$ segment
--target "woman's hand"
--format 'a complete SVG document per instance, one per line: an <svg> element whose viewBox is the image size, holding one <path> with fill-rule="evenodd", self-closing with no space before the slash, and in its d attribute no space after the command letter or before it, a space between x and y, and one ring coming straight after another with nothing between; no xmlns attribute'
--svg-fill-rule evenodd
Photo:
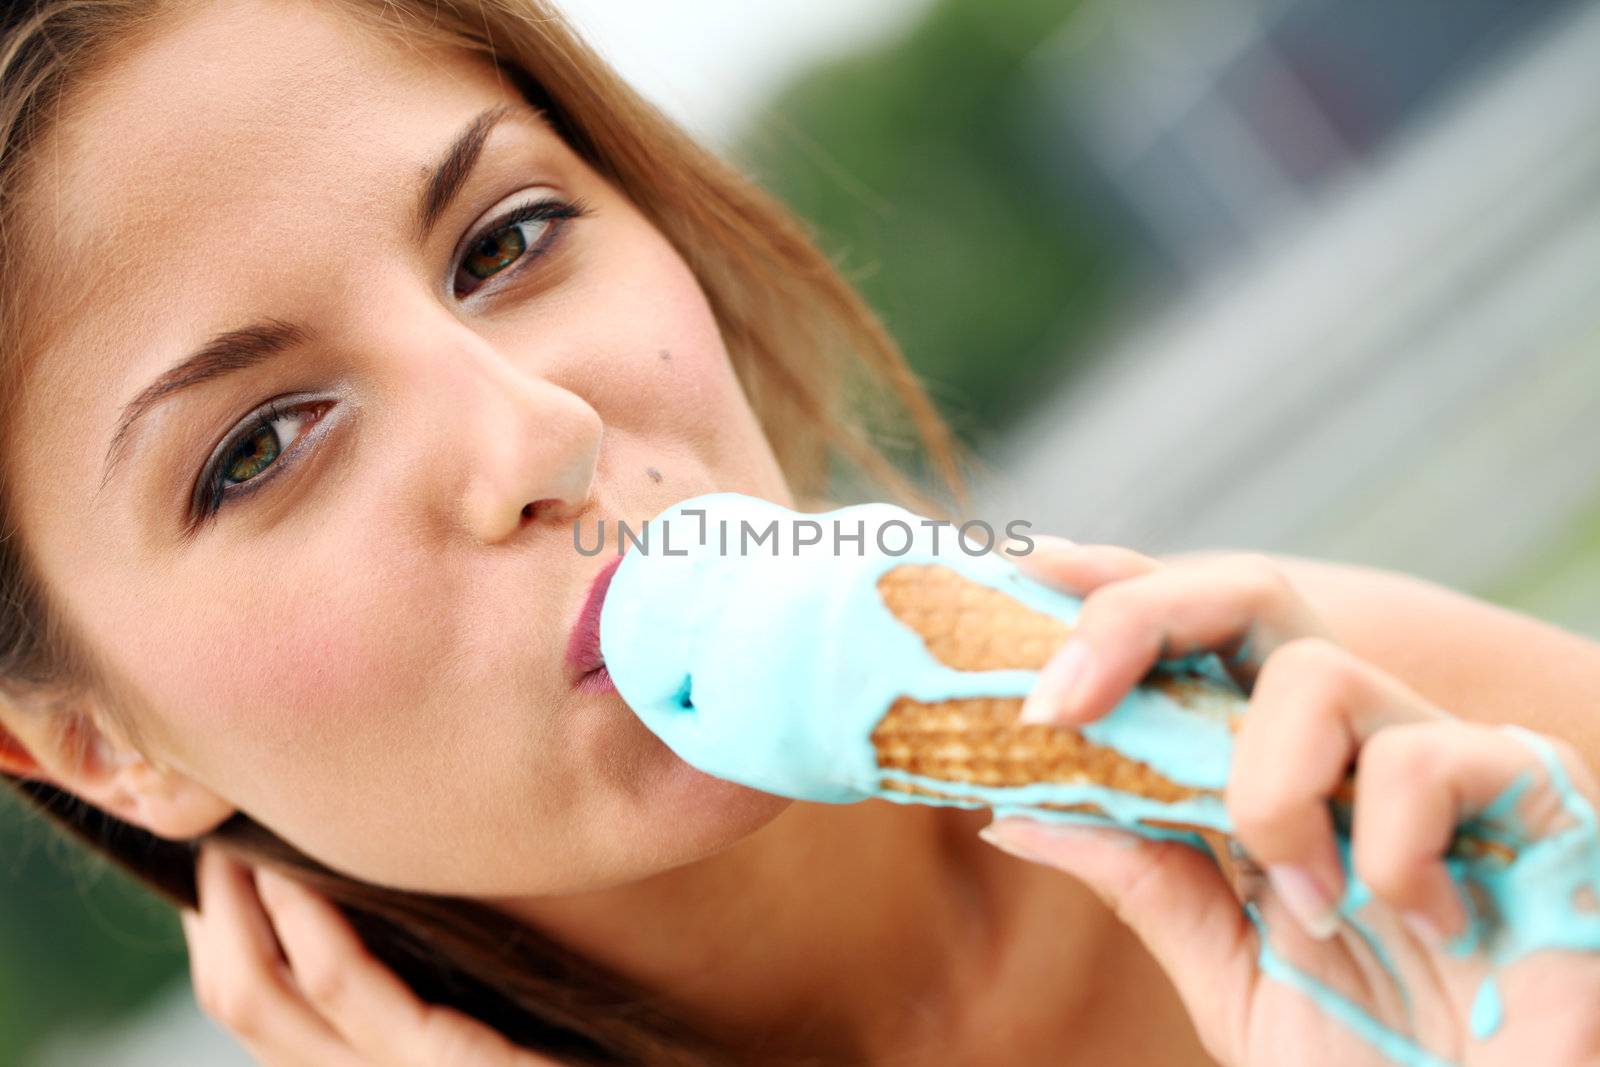
<svg viewBox="0 0 1600 1067"><path fill-rule="evenodd" d="M202 847L197 874L201 912L179 909L190 955L192 985L201 1010L229 1030L264 1067L427 1067L446 1063L466 1067L560 1067L556 1062L511 1045L499 1033L454 1010L421 1002L397 976L369 954L345 919L327 900L288 878L261 867L255 871L212 844Z"/></svg>
<svg viewBox="0 0 1600 1067"><path fill-rule="evenodd" d="M1081 877L1136 932L1172 979L1209 1052L1233 1067L1288 1063L1343 1066L1394 1062L1295 986L1263 971L1263 935L1272 956L1437 1058L1429 1063L1559 1065L1600 1062L1600 952L1538 951L1496 970L1504 1017L1487 1038L1474 1037L1470 1019L1490 961L1449 941L1467 929L1468 913L1444 862L1460 822L1484 810L1520 778L1532 783L1516 804L1524 829L1534 840L1574 826L1536 748L1503 729L1456 720L1393 677L1342 649L1269 557L1251 554L1166 565L1126 549L1037 538L1038 549L1017 561L1029 575L1085 598L1072 640L1046 666L1024 709L1030 720L1078 724L1106 714L1158 661L1214 650L1252 697L1237 733L1226 802L1247 862L1237 891L1254 900L1264 927L1253 924L1217 864L1194 848L1111 830L1006 818L984 831L993 844ZM1348 886L1328 802L1355 768L1355 799L1349 846L1354 873L1372 894L1350 923L1335 908ZM1596 778L1569 745L1545 738L1581 802L1600 808Z"/></svg>

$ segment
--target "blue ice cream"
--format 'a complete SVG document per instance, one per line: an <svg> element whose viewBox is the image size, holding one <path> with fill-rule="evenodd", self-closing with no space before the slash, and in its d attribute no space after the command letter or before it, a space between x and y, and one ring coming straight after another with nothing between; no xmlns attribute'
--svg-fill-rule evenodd
<svg viewBox="0 0 1600 1067"><path fill-rule="evenodd" d="M1232 752L1228 716L1242 711L1246 698L1213 654L1163 662L1158 669L1191 679L1181 706L1153 684L1136 687L1104 718L1081 728L1084 737L1201 793L1172 803L1112 790L1090 781L994 787L960 783L961 798L915 797L883 785L887 779L951 792L951 782L880 768L870 734L899 696L929 702L976 696L1023 697L1037 680L1033 670L955 670L932 656L921 636L890 613L875 589L880 575L904 564L941 564L1071 625L1082 601L1030 579L1002 553L963 547L954 528L882 502L808 515L737 493L712 493L682 501L630 534L627 553L612 578L600 619L600 648L620 696L678 756L709 774L800 800L847 803L880 796L891 801L992 807L997 816L1017 814L1043 820L1108 820L1148 837L1173 837L1204 848L1199 836L1153 822L1230 832L1222 798ZM1543 838L1527 832L1518 819L1519 798L1532 787L1527 775L1461 832L1512 850L1446 857L1454 877L1473 883L1484 909L1449 950L1458 955L1481 953L1492 962L1472 1013L1472 1029L1480 1038L1496 1031L1501 1019L1497 970L1541 948L1600 950L1600 911L1581 903L1600 899L1600 834L1593 809L1572 787L1543 738L1507 728L1537 753L1547 781L1570 817L1569 828ZM1253 903L1245 906L1262 931L1259 963L1265 975L1298 988L1391 1060L1419 1067L1450 1065L1276 954ZM1387 956L1361 916L1372 896L1348 868L1348 841L1340 839L1350 879L1339 910L1387 967ZM1104 815L1054 810L1046 805L1090 805Z"/></svg>
<svg viewBox="0 0 1600 1067"><path fill-rule="evenodd" d="M899 696L932 703L957 697L1025 697L1037 678L1036 670L956 670L935 659L919 634L891 614L875 588L884 571L907 564L938 563L1071 624L1082 601L1024 576L1004 553L961 543L956 530L890 504L873 502L809 516L745 494L714 493L682 501L644 526L611 579L600 621L601 650L620 696L680 757L709 774L796 799L848 803L876 796L908 802L907 793L880 787L890 777L950 792L951 782L879 768L869 734ZM1090 803L1120 823L1154 820L1223 830L1227 816L1217 795L1226 781L1231 746L1225 712L1242 710L1245 698L1212 655L1173 662L1171 668L1204 679L1215 699L1209 714L1182 706L1157 689L1138 686L1110 715L1082 729L1087 740L1116 750L1178 784L1208 793L1169 804L1087 782L989 788L962 783L960 791L997 810L1053 819L1085 817L1040 806ZM973 800L945 800L972 808Z"/></svg>

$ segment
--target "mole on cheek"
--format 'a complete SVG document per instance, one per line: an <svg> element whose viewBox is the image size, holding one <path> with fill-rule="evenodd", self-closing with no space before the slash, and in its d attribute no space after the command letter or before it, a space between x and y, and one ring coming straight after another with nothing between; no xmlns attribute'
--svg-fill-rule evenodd
<svg viewBox="0 0 1600 1067"><path fill-rule="evenodd" d="M661 348L658 352L659 358L663 361L670 361L672 358L670 351Z"/></svg>
<svg viewBox="0 0 1600 1067"><path fill-rule="evenodd" d="M663 477L660 471L653 467L646 467L645 472L651 479L654 483L660 483Z"/></svg>

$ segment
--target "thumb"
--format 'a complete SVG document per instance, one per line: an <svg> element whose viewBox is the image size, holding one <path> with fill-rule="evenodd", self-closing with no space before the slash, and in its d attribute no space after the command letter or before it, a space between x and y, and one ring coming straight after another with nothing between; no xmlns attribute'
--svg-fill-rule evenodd
<svg viewBox="0 0 1600 1067"><path fill-rule="evenodd" d="M1236 1062L1250 995L1257 974L1255 930L1214 860L1202 850L1178 841L1147 839L1129 831L1082 823L1049 823L1013 816L995 820L979 834L990 843L1029 860L1058 868L1084 882L1142 941L1175 986L1205 1046L1225 1062Z"/></svg>

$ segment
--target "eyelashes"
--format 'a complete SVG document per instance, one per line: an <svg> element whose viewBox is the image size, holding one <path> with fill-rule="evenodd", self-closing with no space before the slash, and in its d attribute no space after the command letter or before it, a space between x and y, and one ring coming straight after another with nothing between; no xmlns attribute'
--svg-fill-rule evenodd
<svg viewBox="0 0 1600 1067"><path fill-rule="evenodd" d="M275 399L246 418L217 448L203 470L192 503L192 513L197 522L215 514L226 500L254 491L279 473L286 454L293 458L299 442L333 403L327 400L295 404L292 397ZM290 441L284 441L284 428L292 426L298 430Z"/></svg>
<svg viewBox="0 0 1600 1067"><path fill-rule="evenodd" d="M224 506L258 492L296 462L309 446L303 443L332 403L329 399L296 403L295 397L274 399L247 416L229 433L204 464L191 497L189 526L193 529L217 514ZM468 239L454 263L452 288L457 298L467 297L490 285L501 287L494 279L519 277L549 251L570 221L593 213L581 197L569 200L548 196L514 206L481 227ZM546 223L532 240L521 229L532 222ZM463 293L461 286L462 274L477 281Z"/></svg>
<svg viewBox="0 0 1600 1067"><path fill-rule="evenodd" d="M507 273L514 277L541 257L559 235L561 225L545 225L537 240L530 245L525 236L507 246L493 239L500 235L520 233L519 227L531 222L555 223L586 216L592 212L582 199L566 200L548 197L518 205L488 223L469 240L460 257L456 273L457 279L464 270L481 281ZM457 288L456 295L460 297L476 292L475 288L464 294ZM509 272L494 268L510 264Z"/></svg>

